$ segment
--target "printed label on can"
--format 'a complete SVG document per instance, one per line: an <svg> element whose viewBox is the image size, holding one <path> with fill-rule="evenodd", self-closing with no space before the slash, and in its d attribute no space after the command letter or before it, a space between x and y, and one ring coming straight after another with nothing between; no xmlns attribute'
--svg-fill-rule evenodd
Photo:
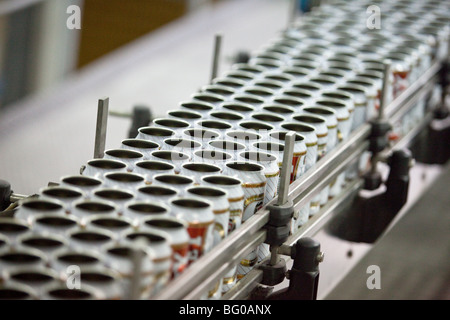
<svg viewBox="0 0 450 320"><path fill-rule="evenodd" d="M213 238L212 234L214 221L207 222L190 222L187 230L190 237L189 244L189 264L196 260L200 257L208 250L212 247L212 243Z"/></svg>
<svg viewBox="0 0 450 320"><path fill-rule="evenodd" d="M258 259L257 254L257 248L251 252L243 259L240 262L237 266L237 278L238 280L242 279L245 275L253 269L256 264Z"/></svg>
<svg viewBox="0 0 450 320"><path fill-rule="evenodd" d="M186 269L188 265L189 255L189 243L183 243L185 244L181 244L173 245L172 248L173 253L172 258L173 263L172 270L172 278L173 278L180 274Z"/></svg>
<svg viewBox="0 0 450 320"><path fill-rule="evenodd" d="M253 195L246 199L244 203L244 213L243 217L242 222L246 221L249 218L257 211L263 206L264 193L259 194Z"/></svg>
<svg viewBox="0 0 450 320"><path fill-rule="evenodd" d="M292 162L292 169L291 174L290 183L292 183L303 174L304 166L305 166L306 152L302 152L304 153L294 153L293 159Z"/></svg>
<svg viewBox="0 0 450 320"><path fill-rule="evenodd" d="M223 224L221 223L216 222L214 226L214 245L215 245L219 243L225 238L226 234L225 228Z"/></svg>
<svg viewBox="0 0 450 320"><path fill-rule="evenodd" d="M228 234L236 229L240 227L242 220L243 209L237 209L235 210L230 210L230 217L228 223Z"/></svg>

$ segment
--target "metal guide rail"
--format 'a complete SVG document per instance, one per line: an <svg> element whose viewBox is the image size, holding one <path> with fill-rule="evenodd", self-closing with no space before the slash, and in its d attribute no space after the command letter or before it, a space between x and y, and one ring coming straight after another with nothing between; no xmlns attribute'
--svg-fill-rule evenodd
<svg viewBox="0 0 450 320"><path fill-rule="evenodd" d="M259 210L238 229L232 233L211 251L196 261L181 275L173 281L155 298L163 300L170 299L198 299L219 279L225 274L228 269L237 263L256 246L264 242L266 238L266 232L263 227L268 223L270 211L266 208L278 201L279 195L268 204ZM316 193L333 180L369 148L370 124L364 124L350 135L347 140L342 142L331 152L327 154L299 179L290 185L287 191L287 199L293 202L295 208L300 208L312 198ZM415 103L431 92L436 85L442 61L435 61L430 68L405 91L385 108L385 117L393 122L397 121L413 107ZM293 234L289 238L284 244L285 247L293 244L301 238L314 236L337 212L347 209L351 199L362 186L362 181L360 177L347 185L341 194L332 200ZM263 271L256 266L228 292L221 299L247 299L263 277ZM432 118L433 109L430 109L420 123L413 128L384 151L385 156L395 150L406 147L413 139L429 122ZM283 252L282 247L278 252Z"/></svg>

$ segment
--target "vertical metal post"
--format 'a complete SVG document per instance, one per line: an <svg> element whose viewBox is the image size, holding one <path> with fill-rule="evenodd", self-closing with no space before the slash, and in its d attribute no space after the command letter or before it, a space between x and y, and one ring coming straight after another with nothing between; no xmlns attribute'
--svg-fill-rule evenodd
<svg viewBox="0 0 450 320"><path fill-rule="evenodd" d="M288 21L287 25L287 29L288 29L292 26L295 21L296 20L299 8L298 7L298 0L291 0L289 6Z"/></svg>
<svg viewBox="0 0 450 320"><path fill-rule="evenodd" d="M144 251L148 244L146 239L142 237L138 237L134 242L134 246L132 254L132 263L133 267L132 278L130 284L130 293L129 300L136 300L140 299L141 295L140 290L140 284L142 280L141 278L142 272L142 262L145 254Z"/></svg>
<svg viewBox="0 0 450 320"><path fill-rule="evenodd" d="M448 83L447 78L448 80L448 74L450 67L449 68L450 62L450 35L448 35L446 43L447 47L447 53L442 62L441 73L440 72L441 78L440 80L441 84L441 103L440 107L441 107L443 111L448 111L446 106L445 104L446 100ZM445 44L440 44L441 47Z"/></svg>
<svg viewBox="0 0 450 320"><path fill-rule="evenodd" d="M393 90L389 86L389 81L391 70L391 61L387 59L383 61L384 66L383 73L383 77L381 94L380 103L377 120L381 123L384 119L384 111L388 103L388 90ZM378 158L377 154L372 154L371 161L371 171L372 175L377 176L377 168Z"/></svg>
<svg viewBox="0 0 450 320"><path fill-rule="evenodd" d="M389 85L389 81L391 66L391 61L387 59L383 61L384 66L382 87L380 104L378 116L378 119L382 119L384 116L384 110L386 107L388 103L387 99L388 95Z"/></svg>
<svg viewBox="0 0 450 320"><path fill-rule="evenodd" d="M292 163L294 146L296 133L293 131L289 131L285 137L285 143L281 170L280 175L278 195L277 204L281 205L285 204L288 200L288 194L289 188Z"/></svg>
<svg viewBox="0 0 450 320"><path fill-rule="evenodd" d="M270 247L270 251L271 255L270 258L269 265L274 266L277 264L279 259L277 258L279 257L278 252L279 246L275 245L273 245Z"/></svg>
<svg viewBox="0 0 450 320"><path fill-rule="evenodd" d="M210 83L211 82L217 77L218 73L218 69L220 57L220 53L222 40L222 35L220 34L216 34L215 37L214 43L213 60Z"/></svg>
<svg viewBox="0 0 450 320"><path fill-rule="evenodd" d="M279 187L278 192L277 205L281 206L287 203L290 181L291 172L293 155L296 132L290 130L285 137L285 143L283 155L282 166L280 174ZM278 263L278 245L272 245L270 249L271 254L269 263L272 267Z"/></svg>
<svg viewBox="0 0 450 320"><path fill-rule="evenodd" d="M105 147L107 127L108 112L109 104L109 99L110 98L106 97L98 100L98 106L97 116L96 131L95 138L94 153L94 158L103 158Z"/></svg>

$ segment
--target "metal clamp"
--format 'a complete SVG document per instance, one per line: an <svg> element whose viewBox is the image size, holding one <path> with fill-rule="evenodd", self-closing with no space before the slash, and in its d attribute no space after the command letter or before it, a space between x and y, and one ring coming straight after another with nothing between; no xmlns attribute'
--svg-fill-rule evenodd
<svg viewBox="0 0 450 320"><path fill-rule="evenodd" d="M291 131L286 134L285 141L285 148L283 156L282 165L279 182L277 203L267 207L269 211L269 220L265 227L267 231L266 243L271 244L271 255L270 264L273 265L277 264L278 260L277 253L279 245L286 241L289 235L290 225L294 210L292 201L288 199L288 195L290 180L290 174L292 163L295 138L296 132Z"/></svg>
<svg viewBox="0 0 450 320"><path fill-rule="evenodd" d="M387 104L387 95L390 71L390 61L384 61L384 65L383 82L380 103L380 107L378 111L378 117L370 121L371 131L369 138L369 150L372 154L371 163L371 170L364 175L364 189L373 190L379 188L382 182L381 175L377 170L377 163L379 160L377 155L389 145L389 140L387 134L392 128L392 126L384 116L384 111Z"/></svg>
<svg viewBox="0 0 450 320"><path fill-rule="evenodd" d="M16 193L15 194L11 188L11 184L8 181L0 179L0 217L13 217L15 210L19 205L20 201L28 198L37 197L37 194L27 195L20 194ZM49 185L54 183L53 182L49 182Z"/></svg>
<svg viewBox="0 0 450 320"><path fill-rule="evenodd" d="M278 253L278 247L288 239L290 232L290 224L293 216L294 208L292 200L288 200L288 195L290 180L290 174L296 133L291 131L286 134L285 145L279 182L277 203L266 207L269 211L269 221L264 227L267 233L265 243L269 244L271 253L270 260L260 264L259 267L263 272L262 284L272 286L282 282L284 280L286 272L286 265L284 260L279 258Z"/></svg>
<svg viewBox="0 0 450 320"><path fill-rule="evenodd" d="M299 239L293 246L282 246L279 251L289 255L293 260L293 265L287 274L287 278L289 279L289 284L288 288L280 290L272 294L267 298L270 300L317 300L318 283L320 273L318 264L324 260L324 255L320 250L320 243L308 237Z"/></svg>

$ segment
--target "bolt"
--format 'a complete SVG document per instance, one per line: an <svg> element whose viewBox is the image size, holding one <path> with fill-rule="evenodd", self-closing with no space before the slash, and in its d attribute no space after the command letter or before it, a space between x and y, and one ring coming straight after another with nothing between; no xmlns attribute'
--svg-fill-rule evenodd
<svg viewBox="0 0 450 320"><path fill-rule="evenodd" d="M347 252L347 257L350 258L353 256L353 252L350 248Z"/></svg>
<svg viewBox="0 0 450 320"><path fill-rule="evenodd" d="M286 245L281 245L278 249L278 254L284 255L291 256L292 250L292 248L290 246Z"/></svg>
<svg viewBox="0 0 450 320"><path fill-rule="evenodd" d="M131 118L134 116L130 113L128 112L123 112L111 110L107 113L111 116L119 117L124 118Z"/></svg>
<svg viewBox="0 0 450 320"><path fill-rule="evenodd" d="M381 154L377 155L376 161L384 163L388 163L389 159L390 156L386 154Z"/></svg>
<svg viewBox="0 0 450 320"><path fill-rule="evenodd" d="M319 252L316 258L317 262L319 263L323 262L324 258L324 254L323 252Z"/></svg>

